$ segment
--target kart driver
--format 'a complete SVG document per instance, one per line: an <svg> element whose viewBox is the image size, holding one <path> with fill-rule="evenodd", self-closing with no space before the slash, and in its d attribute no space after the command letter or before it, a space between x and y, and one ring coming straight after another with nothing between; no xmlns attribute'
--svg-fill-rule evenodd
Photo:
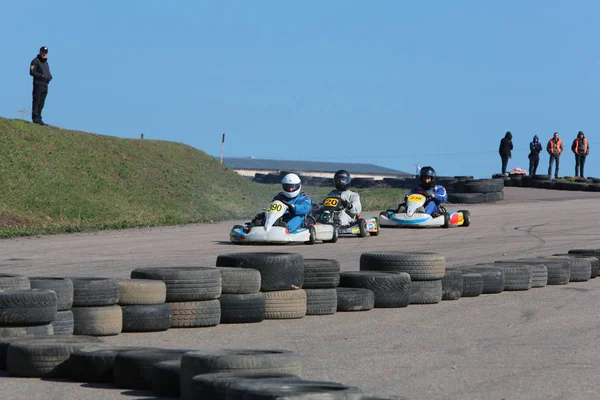
<svg viewBox="0 0 600 400"><path fill-rule="evenodd" d="M421 168L419 176L420 185L416 187L404 197L404 203L400 205L399 212L404 212L403 208L405 207L408 196L415 193L424 195L427 199L423 207L418 210L419 212L423 212L430 215L435 218L446 210L440 205L447 200L447 194L446 190L443 186L435 184L436 180L436 171L430 166L426 166Z"/></svg>
<svg viewBox="0 0 600 400"><path fill-rule="evenodd" d="M272 201L279 200L288 206L288 209L282 218L282 222L281 226L287 227L289 232L294 232L304 225L305 216L311 211L312 205L311 199L303 192L301 192L301 181L298 175L291 173L285 176L282 180L282 185L283 191L277 194ZM258 226L264 224L265 213L260 213L255 217L254 224Z"/></svg>
<svg viewBox="0 0 600 400"><path fill-rule="evenodd" d="M337 197L341 198L341 202L344 209L336 213L336 215L339 219L341 226L347 226L352 224L356 220L356 216L361 212L362 208L359 194L350 190L349 190L351 179L350 174L345 170L340 170L335 173L333 178L335 189L328 193L326 197Z"/></svg>

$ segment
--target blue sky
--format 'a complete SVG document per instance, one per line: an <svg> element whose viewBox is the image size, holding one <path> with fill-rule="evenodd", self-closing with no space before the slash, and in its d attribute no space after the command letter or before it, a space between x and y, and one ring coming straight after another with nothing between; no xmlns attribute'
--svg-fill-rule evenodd
<svg viewBox="0 0 600 400"><path fill-rule="evenodd" d="M49 60L54 77L44 111L45 122L66 128L131 138L144 133L147 138L182 142L218 156L222 131L226 133L225 156L328 161L367 162L412 172L416 163L433 165L440 175L489 175L500 170L498 143L508 129L514 134L515 151L508 167L528 168L528 144L535 133L545 142L558 130L568 147L579 130L585 131L592 149L586 167L587 176L600 176L600 155L599 86L600 56L598 50L600 3L589 1L386 1L366 2L352 1L300 2L264 1L42 1L3 3L2 45L0 117L19 118L18 110L31 106L31 81L27 67L41 45L49 46ZM561 175L574 175L574 156L568 151L561 161ZM541 173L547 169L546 153L539 164Z"/></svg>

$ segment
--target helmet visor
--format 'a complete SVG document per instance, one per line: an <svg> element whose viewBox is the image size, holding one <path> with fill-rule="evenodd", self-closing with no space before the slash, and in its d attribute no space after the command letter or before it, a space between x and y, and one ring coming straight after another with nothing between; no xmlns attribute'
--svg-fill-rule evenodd
<svg viewBox="0 0 600 400"><path fill-rule="evenodd" d="M349 177L345 176L336 176L334 179L334 184L337 186L343 186L348 185L350 181Z"/></svg>
<svg viewBox="0 0 600 400"><path fill-rule="evenodd" d="M290 193L299 190L300 186L300 184L299 183L293 184L283 183L282 185L284 191Z"/></svg>

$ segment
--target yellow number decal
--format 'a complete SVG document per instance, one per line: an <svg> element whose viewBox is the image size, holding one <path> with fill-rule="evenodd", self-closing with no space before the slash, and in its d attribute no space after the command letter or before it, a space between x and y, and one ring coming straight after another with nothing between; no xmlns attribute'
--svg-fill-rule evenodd
<svg viewBox="0 0 600 400"><path fill-rule="evenodd" d="M417 194L412 194L414 195L410 195L407 200L413 202L415 202L422 201L424 196Z"/></svg>
<svg viewBox="0 0 600 400"><path fill-rule="evenodd" d="M270 204L267 210L267 212L280 212L282 209L282 204L280 203L274 203Z"/></svg>
<svg viewBox="0 0 600 400"><path fill-rule="evenodd" d="M323 203L325 207L337 207L337 206L339 202L337 198L326 198Z"/></svg>

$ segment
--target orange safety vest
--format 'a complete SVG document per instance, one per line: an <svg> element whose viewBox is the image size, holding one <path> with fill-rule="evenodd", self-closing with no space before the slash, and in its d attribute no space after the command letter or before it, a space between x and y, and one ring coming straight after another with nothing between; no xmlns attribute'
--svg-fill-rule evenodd
<svg viewBox="0 0 600 400"><path fill-rule="evenodd" d="M563 149L562 140L559 138L557 142L555 143L553 139L554 138L551 138L548 143L547 147L547 151L551 154L554 154L555 152L562 153Z"/></svg>
<svg viewBox="0 0 600 400"><path fill-rule="evenodd" d="M575 154L579 154L579 140L577 137L574 141L573 148ZM584 137L584 154L588 154L588 142L587 138Z"/></svg>

